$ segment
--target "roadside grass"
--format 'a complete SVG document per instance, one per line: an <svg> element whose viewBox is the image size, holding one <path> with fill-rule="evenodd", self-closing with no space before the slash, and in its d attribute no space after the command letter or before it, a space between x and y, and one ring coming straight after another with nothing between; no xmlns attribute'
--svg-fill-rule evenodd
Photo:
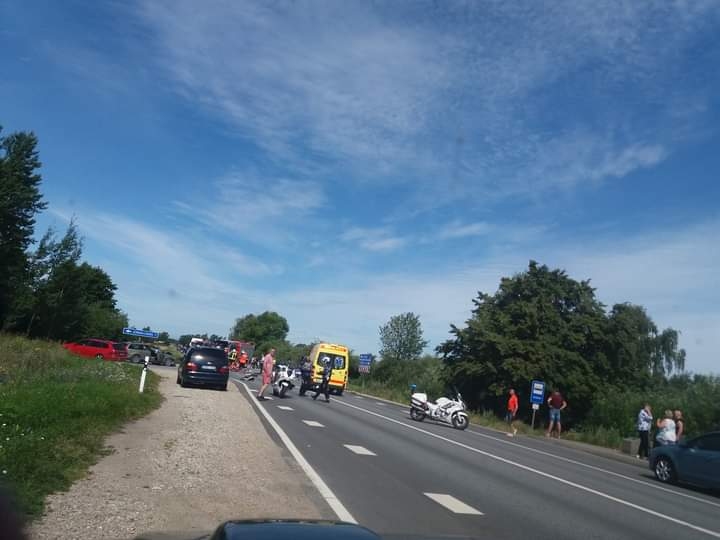
<svg viewBox="0 0 720 540"><path fill-rule="evenodd" d="M67 489L74 481L83 477L89 467L109 451L104 444L105 437L128 421L141 417L160 405L162 397L158 389L159 377L150 371L143 395L138 392L140 373L134 365L74 357L57 344L0 334L0 481L14 493L20 511L32 518L42 514L45 497L51 493Z"/></svg>
<svg viewBox="0 0 720 540"><path fill-rule="evenodd" d="M623 438L617 429L601 427L589 426L583 428L564 431L562 437L564 439L619 450L622 445ZM403 391L397 388L387 386L379 381L351 379L348 385L348 390L366 394L388 400L409 405L410 391ZM468 411L471 423L477 425L505 432L509 431L508 424L493 411L487 410L483 411ZM530 424L520 421L514 422L519 434L541 437L545 435L545 415L538 413L536 417L535 429L531 428Z"/></svg>

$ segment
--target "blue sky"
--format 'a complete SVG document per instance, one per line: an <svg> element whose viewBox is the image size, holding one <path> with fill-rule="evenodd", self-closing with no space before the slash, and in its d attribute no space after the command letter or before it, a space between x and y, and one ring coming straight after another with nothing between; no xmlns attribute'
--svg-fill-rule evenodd
<svg viewBox="0 0 720 540"><path fill-rule="evenodd" d="M39 232L50 224L60 228L74 214L85 238L85 259L106 269L117 283L119 303L135 324L176 334L203 331L225 334L236 316L273 309L288 317L293 342L320 338L345 343L359 351L377 351L377 327L395 313L419 312L432 347L446 338L450 323L460 324L468 317L476 291L494 292L501 277L523 270L530 259L566 269L572 277L591 280L604 304L627 301L644 305L660 327L677 327L692 371L719 372L720 328L720 134L720 4L713 1L604 2L387 2L69 2L12 1L0 3L0 121L6 131L33 130L39 137L48 210L39 221Z"/></svg>

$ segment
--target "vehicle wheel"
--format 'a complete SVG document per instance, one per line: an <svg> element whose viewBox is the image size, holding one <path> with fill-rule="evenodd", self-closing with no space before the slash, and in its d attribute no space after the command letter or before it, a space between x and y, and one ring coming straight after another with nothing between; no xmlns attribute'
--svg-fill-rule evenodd
<svg viewBox="0 0 720 540"><path fill-rule="evenodd" d="M173 363L172 360L168 360L170 359L166 360L165 359L164 365L168 367L172 367Z"/></svg>
<svg viewBox="0 0 720 540"><path fill-rule="evenodd" d="M103 360L104 358L105 357L101 354L100 353L96 354L95 358L99 360Z"/></svg>
<svg viewBox="0 0 720 540"><path fill-rule="evenodd" d="M469 420L467 416L457 414L452 417L452 422L453 426L457 429L464 430L469 426Z"/></svg>
<svg viewBox="0 0 720 540"><path fill-rule="evenodd" d="M655 464L654 471L656 478L662 482L667 483L674 483L676 480L676 473L673 464L669 458L662 456L657 459Z"/></svg>
<svg viewBox="0 0 720 540"><path fill-rule="evenodd" d="M279 396L280 398L284 398L287 390L287 386L282 385L279 391Z"/></svg>
<svg viewBox="0 0 720 540"><path fill-rule="evenodd" d="M223 391L227 391L227 384L226 384L222 386L220 386L219 385L218 390Z"/></svg>
<svg viewBox="0 0 720 540"><path fill-rule="evenodd" d="M413 420L419 421L423 421L425 417L425 413L413 407L410 410L410 415Z"/></svg>
<svg viewBox="0 0 720 540"><path fill-rule="evenodd" d="M338 396L342 396L344 391L344 389L340 388L342 389L337 389L336 391L336 395Z"/></svg>
<svg viewBox="0 0 720 540"><path fill-rule="evenodd" d="M133 355L130 361L133 363L140 363L141 359L142 358L138 355Z"/></svg>
<svg viewBox="0 0 720 540"><path fill-rule="evenodd" d="M187 383L185 382L184 378L181 377L180 379L180 383L181 387L185 388L187 387Z"/></svg>
<svg viewBox="0 0 720 540"><path fill-rule="evenodd" d="M176 384L181 384L181 379L179 375L177 375L176 382Z"/></svg>
<svg viewBox="0 0 720 540"><path fill-rule="evenodd" d="M273 396L278 396L278 391L275 389L273 389L272 392Z"/></svg>

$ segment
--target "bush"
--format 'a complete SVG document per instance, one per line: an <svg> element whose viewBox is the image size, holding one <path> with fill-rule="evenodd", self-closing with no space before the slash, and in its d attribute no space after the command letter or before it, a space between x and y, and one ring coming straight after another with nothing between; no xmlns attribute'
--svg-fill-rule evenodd
<svg viewBox="0 0 720 540"><path fill-rule="evenodd" d="M74 480L82 477L87 469L104 451L104 438L128 420L142 416L158 406L162 399L158 389L159 377L151 372L143 394L138 393L139 370L133 366L71 356L57 344L0 335L0 479L16 492L21 510L31 515L41 514L45 495L68 488Z"/></svg>
<svg viewBox="0 0 720 540"><path fill-rule="evenodd" d="M717 405L720 401L720 377L698 375L692 376L684 375L675 377L661 383L654 389L642 392L626 390L611 389L595 396L589 413L583 425L585 431L599 427L616 430L622 437L634 435L636 431L636 420L638 412L645 403L651 403L654 418L660 417L666 409L679 409L683 411L686 433L690 436L717 429L720 425L720 409Z"/></svg>

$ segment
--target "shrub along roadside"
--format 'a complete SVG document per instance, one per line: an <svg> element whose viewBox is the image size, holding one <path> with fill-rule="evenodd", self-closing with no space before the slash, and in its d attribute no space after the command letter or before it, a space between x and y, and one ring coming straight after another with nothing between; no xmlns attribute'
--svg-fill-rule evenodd
<svg viewBox="0 0 720 540"><path fill-rule="evenodd" d="M645 391L620 390L609 387L592 399L593 404L584 422L573 425L565 424L563 438L609 448L620 449L624 437L637 437L635 424L638 412L646 401L652 405L655 418L660 417L665 409L679 409L683 411L686 424L686 437L692 437L708 431L720 429L720 408L716 405L720 399L720 377L701 375L678 375L670 378L655 388ZM418 391L427 392L431 399L448 394L437 368L439 360L426 359L419 361L394 365L379 363L372 374L351 379L349 389L401 403L409 403L410 382L417 384ZM525 396L520 396L521 416L527 423L517 422L518 431L527 434L542 435L547 426L547 410L543 405L536 416L536 430L531 430L529 423L531 412ZM486 411L470 411L471 423L502 430L508 430L502 419L502 410ZM504 397L498 399L501 408L504 403Z"/></svg>
<svg viewBox="0 0 720 540"><path fill-rule="evenodd" d="M135 366L73 357L56 344L0 334L0 445L0 481L15 492L20 511L32 517L41 514L45 497L50 493L66 489L106 452L103 439L129 420L141 417L160 405L162 398L158 390L159 376L150 372L143 395L138 393L139 372Z"/></svg>

